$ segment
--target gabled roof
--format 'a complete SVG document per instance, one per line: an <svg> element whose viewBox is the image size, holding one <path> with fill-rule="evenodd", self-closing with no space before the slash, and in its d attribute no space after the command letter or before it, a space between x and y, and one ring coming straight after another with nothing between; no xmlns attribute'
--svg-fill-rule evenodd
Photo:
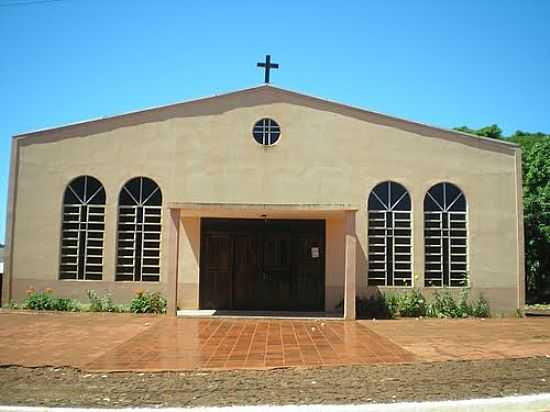
<svg viewBox="0 0 550 412"><path fill-rule="evenodd" d="M424 129L428 132L430 131L454 136L467 142L472 143L472 138L482 144L512 148L519 148L518 144L506 141L479 136L458 131L429 125L369 110L298 92L274 86L270 84L261 84L261 85L220 94L194 99L128 112L121 114L109 116L42 129L26 132L14 135L14 138L22 138L62 129L105 121L113 119L166 109L181 105L185 105L234 95L243 94L255 91L268 89L292 96L332 106L336 109L342 109L366 115L388 121L394 124Z"/></svg>

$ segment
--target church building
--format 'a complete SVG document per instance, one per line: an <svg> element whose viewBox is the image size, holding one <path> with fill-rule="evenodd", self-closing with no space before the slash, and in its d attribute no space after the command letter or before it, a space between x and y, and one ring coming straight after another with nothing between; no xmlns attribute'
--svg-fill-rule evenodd
<svg viewBox="0 0 550 412"><path fill-rule="evenodd" d="M517 145L430 126L290 91L268 84L215 96L17 135L12 144L5 261L2 303L24 301L27 289L53 289L55 294L87 302L86 291L93 288L98 294L110 293L116 303L128 303L138 290L159 291L167 298L169 315L179 310L258 311L339 314L346 319L355 319L355 298L379 292L400 293L418 287L427 298L436 291L449 290L456 294L467 287L475 298L481 293L489 300L492 312L510 314L524 305L524 261L521 166L521 151Z"/></svg>

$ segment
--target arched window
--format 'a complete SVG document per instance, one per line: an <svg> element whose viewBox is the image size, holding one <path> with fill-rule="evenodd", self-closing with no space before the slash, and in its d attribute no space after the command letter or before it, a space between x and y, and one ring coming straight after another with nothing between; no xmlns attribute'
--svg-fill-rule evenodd
<svg viewBox="0 0 550 412"><path fill-rule="evenodd" d="M443 182L435 185L427 192L424 202L425 228L425 286L444 287L442 286L463 287L468 285L467 266L467 204L465 196L458 187L450 183Z"/></svg>
<svg viewBox="0 0 550 412"><path fill-rule="evenodd" d="M102 280L103 264L104 212L106 195L102 184L92 176L80 176L71 181L64 191L61 242L61 253L59 279L82 280Z"/></svg>
<svg viewBox="0 0 550 412"><path fill-rule="evenodd" d="M162 204L162 194L158 185L151 179L144 177L136 177L127 182L121 190L119 198L117 269L115 279L119 281L159 281L160 277L161 210Z"/></svg>
<svg viewBox="0 0 550 412"><path fill-rule="evenodd" d="M412 286L411 223L411 201L407 190L400 184L388 181L378 184L372 191L368 200L368 284L376 286Z"/></svg>

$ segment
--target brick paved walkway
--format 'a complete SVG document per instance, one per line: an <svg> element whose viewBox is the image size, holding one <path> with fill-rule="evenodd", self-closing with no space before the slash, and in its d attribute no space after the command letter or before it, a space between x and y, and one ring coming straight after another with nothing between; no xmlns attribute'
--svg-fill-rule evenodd
<svg viewBox="0 0 550 412"><path fill-rule="evenodd" d="M471 360L517 358L540 356L550 357L550 317L535 317L522 319L449 319L445 320L427 319L417 321L413 319L384 321L358 321L363 325L407 350L415 354L419 359L427 361Z"/></svg>
<svg viewBox="0 0 550 412"><path fill-rule="evenodd" d="M332 321L228 319L187 319L148 315L75 313L0 312L0 365L43 366L71 366L96 371L127 370L164 370L238 368L268 368L294 366L346 365L468 359L493 359L509 357L550 356L550 318L514 320L432 320L364 321L352 322Z"/></svg>
<svg viewBox="0 0 550 412"><path fill-rule="evenodd" d="M73 366L91 370L175 370L201 368L269 368L291 366L306 366L409 362L415 360L413 355L355 322L326 321L206 319L172 318L164 316L145 316L125 314L55 313L35 313L0 313L0 365L44 366Z"/></svg>
<svg viewBox="0 0 550 412"><path fill-rule="evenodd" d="M406 362L412 361L414 357L403 349L358 324L338 321L302 321L298 320L172 319L168 318L158 322L152 327L109 352L88 364L87 368L95 370L109 369L124 370L136 368L152 370L203 368L266 368L296 366L308 366Z"/></svg>

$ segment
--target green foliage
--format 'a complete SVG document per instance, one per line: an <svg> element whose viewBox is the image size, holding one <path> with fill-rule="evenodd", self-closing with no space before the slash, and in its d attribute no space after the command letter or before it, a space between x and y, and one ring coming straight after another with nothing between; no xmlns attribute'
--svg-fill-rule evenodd
<svg viewBox="0 0 550 412"><path fill-rule="evenodd" d="M489 303L482 294L477 300L472 301L469 289L465 288L460 291L460 297L456 301L451 291L435 292L431 300L427 301L418 289L413 289L401 294L384 294L380 293L366 298L357 298L357 313L359 318L391 319L397 316L408 317L458 318L475 317L490 317L490 312ZM337 306L339 308L343 307L343 301Z"/></svg>
<svg viewBox="0 0 550 412"><path fill-rule="evenodd" d="M383 294L377 294L369 297L365 299L357 299L357 311L362 317L380 319L390 319L394 317L395 313L392 309L390 305L388 305L388 301Z"/></svg>
<svg viewBox="0 0 550 412"><path fill-rule="evenodd" d="M458 308L456 304L452 295L448 292L438 293L440 292L436 291L433 296L433 300L430 304L427 312L428 316L440 318L457 317L458 312Z"/></svg>
<svg viewBox="0 0 550 412"><path fill-rule="evenodd" d="M526 256L527 292L532 301L550 301L550 139L547 138L527 146L524 150L523 157L524 215L524 224L526 247Z"/></svg>
<svg viewBox="0 0 550 412"><path fill-rule="evenodd" d="M473 307L473 316L482 318L489 317L490 315L490 308L488 300L483 296L485 295L480 295L477 301Z"/></svg>
<svg viewBox="0 0 550 412"><path fill-rule="evenodd" d="M478 129L471 129L466 126L462 126L453 129L455 130L470 134L491 138L497 139L501 139L503 138L502 134L502 130L495 124L488 126Z"/></svg>
<svg viewBox="0 0 550 412"><path fill-rule="evenodd" d="M151 293L150 292L138 291L135 296L132 300L130 304L130 311L136 313L165 313L167 301L159 292L155 292Z"/></svg>
<svg viewBox="0 0 550 412"><path fill-rule="evenodd" d="M473 316L474 311L474 307L470 302L470 291L465 288L461 292L459 302L457 306L457 317L462 317Z"/></svg>
<svg viewBox="0 0 550 412"><path fill-rule="evenodd" d="M396 294L386 294L388 295L383 295L385 298L387 308L390 313L392 318L396 316L399 312L400 302L400 295Z"/></svg>
<svg viewBox="0 0 550 412"><path fill-rule="evenodd" d="M502 132L495 124L481 129L470 129L465 126L454 129L461 131L482 136L505 139L521 145L523 155L523 191L526 270L526 284L527 300L532 303L539 302L550 302L550 135L541 132L531 133L518 130L510 137L503 137Z"/></svg>
<svg viewBox="0 0 550 412"><path fill-rule="evenodd" d="M377 294L366 297L356 297L356 313L359 318L374 319L390 319L394 318L398 310L399 295L385 295L381 293L375 293ZM343 310L344 302L342 299L336 306L336 310Z"/></svg>
<svg viewBox="0 0 550 412"><path fill-rule="evenodd" d="M77 302L69 298L60 297L56 297L51 289L47 289L39 291L35 291L34 289L29 289L27 292L27 297L22 305L23 309L38 310L63 311L79 311L79 306Z"/></svg>
<svg viewBox="0 0 550 412"><path fill-rule="evenodd" d="M102 297L97 294L94 290L87 290L87 294L90 304L89 311L94 312L122 312L123 308L119 305L115 305L110 294L108 294Z"/></svg>
<svg viewBox="0 0 550 412"><path fill-rule="evenodd" d="M399 303L398 306L399 310L399 314L404 317L417 317L426 315L426 301L419 289L414 288L407 293L400 295Z"/></svg>
<svg viewBox="0 0 550 412"><path fill-rule="evenodd" d="M430 304L428 310L428 316L442 318L464 318L469 316L473 316L473 306L469 302L469 291L463 288L458 304L455 300L451 293L447 291L440 293L437 291L434 293L433 300Z"/></svg>

